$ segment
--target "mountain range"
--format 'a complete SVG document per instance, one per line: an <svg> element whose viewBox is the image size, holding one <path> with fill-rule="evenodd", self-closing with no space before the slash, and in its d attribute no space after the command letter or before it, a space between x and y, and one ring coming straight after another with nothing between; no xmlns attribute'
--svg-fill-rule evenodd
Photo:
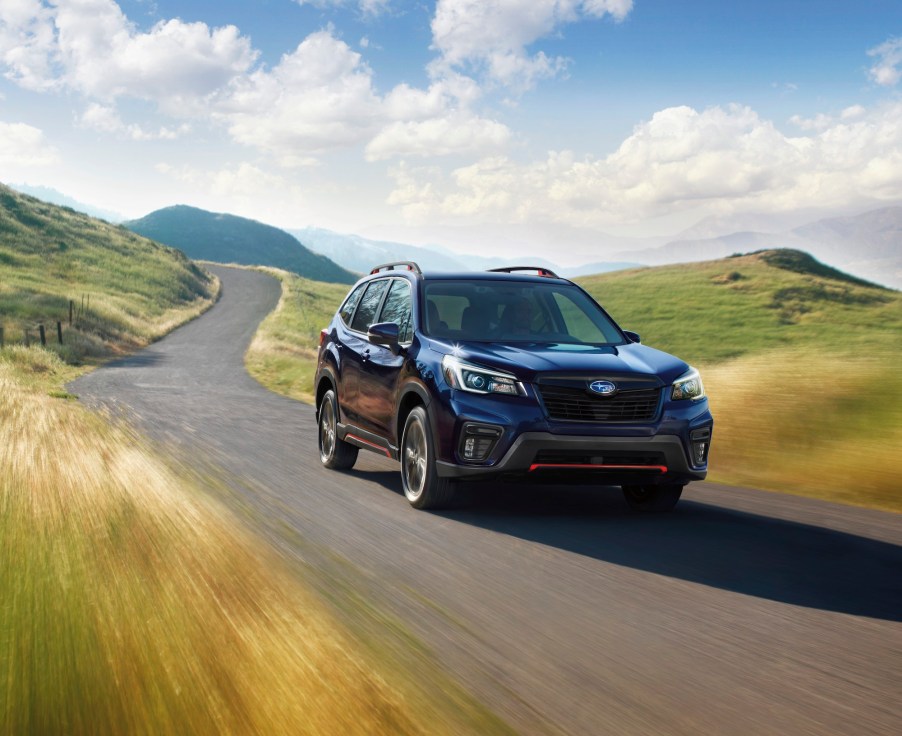
<svg viewBox="0 0 902 736"><path fill-rule="evenodd" d="M389 240L380 240L313 227L285 231L248 219L180 205L155 211L140 219L124 223L128 228L183 250L193 258L277 266L314 278L349 284L356 275L384 262L415 259L425 270L482 270L522 261L549 268L568 278L634 267L701 261L766 249L789 248L804 250L825 262L857 276L897 289L902 288L902 206L897 205L835 217L822 217L822 211L808 210L774 214L752 213L706 218L672 238L617 238L600 233L594 247L600 258L579 266L561 267L548 259L529 257L515 259L458 253L439 245L415 245ZM15 188L46 200L114 220L116 215L83 204L53 189L20 185ZM583 246L591 241L590 231L574 230ZM510 245L510 236L498 225L498 242ZM549 232L547 242L557 242L557 252L568 247Z"/></svg>

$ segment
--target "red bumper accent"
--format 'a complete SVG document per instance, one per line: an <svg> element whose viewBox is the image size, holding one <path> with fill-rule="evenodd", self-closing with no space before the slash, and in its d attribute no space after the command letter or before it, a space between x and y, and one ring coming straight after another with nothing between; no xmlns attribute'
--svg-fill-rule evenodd
<svg viewBox="0 0 902 736"><path fill-rule="evenodd" d="M659 473L667 473L668 469L667 466L659 465L629 465L597 464L562 464L540 463L534 463L529 467L529 472L545 469L585 469L608 470L626 470L655 471Z"/></svg>

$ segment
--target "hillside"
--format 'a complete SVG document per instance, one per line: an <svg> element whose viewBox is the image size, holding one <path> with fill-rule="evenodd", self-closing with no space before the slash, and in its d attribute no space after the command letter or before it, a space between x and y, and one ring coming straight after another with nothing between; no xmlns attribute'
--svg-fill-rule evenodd
<svg viewBox="0 0 902 736"><path fill-rule="evenodd" d="M895 288L902 288L902 207L896 206L873 210L853 216L821 219L804 225L776 232L745 230L714 236L681 237L659 247L618 253L612 257L636 261L649 265L660 265L723 258L735 253L764 249L787 248L805 251L824 261L856 275Z"/></svg>
<svg viewBox="0 0 902 736"><path fill-rule="evenodd" d="M324 256L313 253L285 231L256 221L228 214L214 213L182 204L154 211L142 218L123 223L124 227L151 239L180 249L193 259L237 264L270 266L294 272L312 280L350 284L357 280L356 275L342 268Z"/></svg>
<svg viewBox="0 0 902 736"><path fill-rule="evenodd" d="M902 473L896 459L902 440L902 379L896 367L902 352L902 294L863 282L822 264L801 251L777 250L694 264L656 267L591 277L581 282L624 327L640 332L643 343L672 352L700 367L715 418L710 480L781 491L902 512Z"/></svg>
<svg viewBox="0 0 902 736"><path fill-rule="evenodd" d="M886 348L902 349L902 294L863 281L821 264L806 253L790 250L773 250L713 261L616 272L577 280L602 304L623 327L640 332L644 342L692 360L710 363L775 348L811 346L823 351Z"/></svg>
<svg viewBox="0 0 902 736"><path fill-rule="evenodd" d="M59 320L68 321L68 301L76 301L75 324L70 328L67 323L64 347L54 347L67 359L77 361L89 356L109 354L143 345L210 305L216 286L210 276L178 251L148 240L129 231L67 208L53 205L0 185L0 320L8 346L22 341L24 328L30 328L34 339L37 322L46 322L49 329Z"/></svg>

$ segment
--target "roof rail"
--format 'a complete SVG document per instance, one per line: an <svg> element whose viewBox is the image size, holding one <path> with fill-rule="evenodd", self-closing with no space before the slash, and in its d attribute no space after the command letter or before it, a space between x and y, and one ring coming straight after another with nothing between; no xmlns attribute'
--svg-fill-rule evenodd
<svg viewBox="0 0 902 736"><path fill-rule="evenodd" d="M378 273L383 270L395 270L396 267L402 266L406 268L406 270L411 271L419 275L422 275L422 271L417 263L410 261L399 261L390 263L382 264L373 268L370 272L371 275Z"/></svg>
<svg viewBox="0 0 902 736"><path fill-rule="evenodd" d="M516 267L506 267L489 269L490 272L499 272L510 273L522 271L536 271L538 276L552 278L562 278L549 269L543 267L527 266L518 266Z"/></svg>

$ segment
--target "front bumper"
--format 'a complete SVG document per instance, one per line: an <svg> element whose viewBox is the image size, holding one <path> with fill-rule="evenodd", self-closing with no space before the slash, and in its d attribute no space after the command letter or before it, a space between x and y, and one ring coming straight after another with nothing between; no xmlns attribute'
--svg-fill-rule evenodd
<svg viewBox="0 0 902 736"><path fill-rule="evenodd" d="M650 484L684 482L705 479L707 470L690 467L680 436L660 435L640 437L585 436L553 434L549 432L525 432L518 437L499 461L489 466L473 466L441 461L437 462L437 472L439 476L461 479L481 479L503 476L529 476L558 481L587 475L614 485L629 483ZM567 460L567 456L588 458L589 462ZM628 461L631 456L642 459L641 463ZM658 462L647 458L660 458Z"/></svg>

